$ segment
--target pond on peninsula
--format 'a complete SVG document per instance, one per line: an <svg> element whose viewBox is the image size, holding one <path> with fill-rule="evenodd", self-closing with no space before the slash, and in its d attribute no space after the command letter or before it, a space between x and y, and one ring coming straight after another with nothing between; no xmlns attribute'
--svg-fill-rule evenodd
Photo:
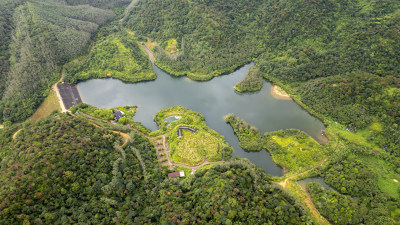
<svg viewBox="0 0 400 225"><path fill-rule="evenodd" d="M303 130L317 140L322 140L321 131L325 128L322 122L312 116L293 101L277 100L269 93L272 86L269 82L264 82L264 86L260 91L252 93L238 93L233 88L235 84L244 78L252 64L248 64L228 75L216 77L206 82L191 81L186 77L175 77L170 75L153 65L155 71L157 75L157 79L153 81L130 84L111 78L105 79L96 79L84 81L78 84L78 89L84 102L100 108L104 108L128 105L137 105L138 109L134 119L153 131L158 129L153 120L153 116L161 109L169 106L181 105L199 112L205 116L207 125L224 136L227 142L234 148L233 157L237 156L247 158L264 169L269 174L276 176L282 176L282 169L275 164L267 151L263 150L259 152L246 152L239 147L238 140L230 126L222 118L229 113L233 113L259 129L262 134L269 131L291 128Z"/></svg>

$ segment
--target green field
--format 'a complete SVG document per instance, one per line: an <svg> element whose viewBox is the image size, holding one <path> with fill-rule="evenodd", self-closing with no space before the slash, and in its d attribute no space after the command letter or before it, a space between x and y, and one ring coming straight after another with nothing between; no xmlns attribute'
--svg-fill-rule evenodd
<svg viewBox="0 0 400 225"><path fill-rule="evenodd" d="M400 172L400 169L396 168L383 160L381 159L377 159L373 157L363 156L358 156L365 165L375 174L377 181L377 185L380 190L385 193L397 199L399 198L400 190L400 174L396 172L396 169Z"/></svg>
<svg viewBox="0 0 400 225"><path fill-rule="evenodd" d="M297 130L291 129L289 130L279 131L267 133L264 134L266 141L265 148L270 152L273 159L277 164L288 170L292 172L300 172L311 168L328 156L328 151L324 149L324 148L308 135L304 132Z"/></svg>
<svg viewBox="0 0 400 225"><path fill-rule="evenodd" d="M192 133L191 131L183 130L181 139L178 139L176 132L179 127L177 126L169 136L170 142L170 146L171 150L170 155L173 161L189 165L198 165L204 162L205 158L209 161L218 161L222 160L222 150L220 146L222 145L221 140L214 134L208 132L200 128L196 133Z"/></svg>
<svg viewBox="0 0 400 225"><path fill-rule="evenodd" d="M54 91L50 91L49 95L48 95L44 101L36 111L28 120L29 121L35 122L40 119L48 116L53 112L55 111L60 112L61 110L60 104L58 101L56 93Z"/></svg>

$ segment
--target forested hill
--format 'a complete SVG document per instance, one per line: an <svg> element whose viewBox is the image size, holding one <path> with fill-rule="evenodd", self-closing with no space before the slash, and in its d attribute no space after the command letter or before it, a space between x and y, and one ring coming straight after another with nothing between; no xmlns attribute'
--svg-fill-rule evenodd
<svg viewBox="0 0 400 225"><path fill-rule="evenodd" d="M290 79L305 80L319 76L329 76L356 70L362 70L384 76L388 75L399 76L399 31L400 3L396 0L381 1L365 0L351 1L347 0L315 1L275 0L264 1L260 0L206 1L198 0L191 1L183 0L141 0L131 12L131 18L125 23L139 34L150 37L158 42L160 46L168 51L155 50L158 55L158 65L175 74L195 73L210 74L218 74L230 71L257 57L269 61L274 59L282 61L290 66L282 65L277 69L289 69L299 63L299 68L295 68L296 76L285 70ZM295 60L282 56L296 56L299 52L303 52L302 58ZM172 39L177 42L173 50L168 47ZM313 61L314 68L304 62ZM174 51L172 56L166 52Z"/></svg>
<svg viewBox="0 0 400 225"><path fill-rule="evenodd" d="M198 170L196 174L185 179L169 179L167 175L169 170L161 168L153 145L148 138L134 130L130 130L129 142L121 147L121 137L110 130L90 124L87 120L74 117L67 114L55 114L34 124L28 124L13 138L7 127L0 134L0 224L78 224L82 223L101 224L191 224L195 221L198 224L231 224L235 221L252 224L307 224L311 222L302 207L294 197L286 193L271 182L271 178L261 169L252 164L248 160L238 159Z"/></svg>
<svg viewBox="0 0 400 225"><path fill-rule="evenodd" d="M192 0L141 0L133 9L125 24L139 35L153 39L159 44L154 47L157 65L168 72L177 75L187 74L192 79L202 79L229 72L249 61L254 61L261 74L266 78L284 86L286 90L327 122L328 120L354 126L358 129L366 128L373 122L379 122L382 128L371 136L371 140L381 147L388 146L391 152L400 155L400 105L398 101L400 94L400 1L396 0L379 1L371 0L332 0L308 1L286 0L234 0L230 1ZM248 90L259 89L256 78L248 76L246 81L255 85Z"/></svg>
<svg viewBox="0 0 400 225"><path fill-rule="evenodd" d="M0 37L1 41L0 52L0 122L7 121L14 122L24 120L32 114L48 93L48 87L59 79L59 66L81 54L87 47L93 33L98 29L99 25L103 24L114 16L111 8L131 2L126 0L89 1L71 0L67 1L57 0L1 0L0 5Z"/></svg>

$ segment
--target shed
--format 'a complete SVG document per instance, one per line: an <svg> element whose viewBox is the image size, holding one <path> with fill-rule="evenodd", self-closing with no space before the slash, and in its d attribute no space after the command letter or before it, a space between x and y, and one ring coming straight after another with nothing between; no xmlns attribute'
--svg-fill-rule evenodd
<svg viewBox="0 0 400 225"><path fill-rule="evenodd" d="M122 118L125 113L119 110L117 110L117 111L113 113L114 117L114 120L118 121L121 117Z"/></svg>
<svg viewBox="0 0 400 225"><path fill-rule="evenodd" d="M168 178L183 177L185 177L184 171L175 171L177 172L170 173L168 174Z"/></svg>

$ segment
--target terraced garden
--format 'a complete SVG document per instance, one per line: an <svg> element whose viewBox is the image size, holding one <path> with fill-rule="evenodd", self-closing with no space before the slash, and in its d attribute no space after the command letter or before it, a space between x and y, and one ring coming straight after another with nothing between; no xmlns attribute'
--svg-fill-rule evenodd
<svg viewBox="0 0 400 225"><path fill-rule="evenodd" d="M160 129L152 133L153 136L156 136L165 134L167 138L169 146L169 157L173 162L183 164L189 166L196 166L204 163L220 161L224 159L224 157L229 157L233 149L225 142L224 138L215 131L207 127L204 116L197 112L193 111L181 106L176 106L163 109L156 114L154 118ZM184 125L198 130L194 132L186 130L182 130L182 137L178 139L177 130ZM169 124L164 119L172 115L180 116L181 118Z"/></svg>

